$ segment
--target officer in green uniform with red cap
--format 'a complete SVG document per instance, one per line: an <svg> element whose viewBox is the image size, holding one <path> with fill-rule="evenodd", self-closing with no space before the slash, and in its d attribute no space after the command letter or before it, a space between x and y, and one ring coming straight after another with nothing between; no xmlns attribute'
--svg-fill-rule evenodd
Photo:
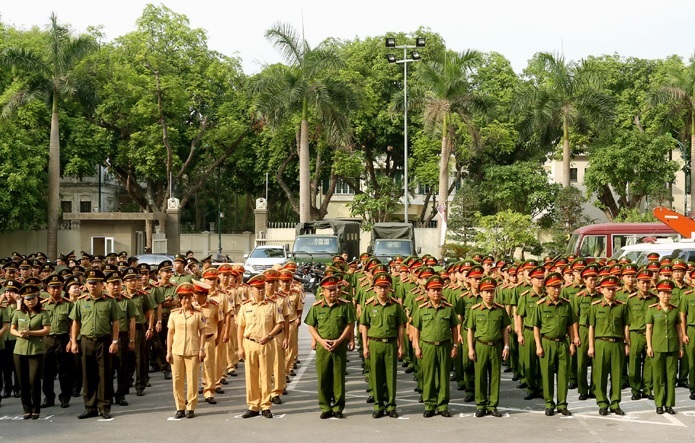
<svg viewBox="0 0 695 443"><path fill-rule="evenodd" d="M578 341L578 332L576 319L569 300L560 297L560 293L563 282L563 276L558 273L551 273L544 279L544 285L546 296L538 301L536 308L531 315L534 323L534 335L536 346L536 352L540 360L543 390L546 408L545 413L548 417L554 415L555 407L563 416L570 416L571 412L567 408L568 379L570 363L570 356L574 354L576 350L575 346ZM554 393L556 376L557 378L557 403L555 403Z"/></svg>
<svg viewBox="0 0 695 443"><path fill-rule="evenodd" d="M672 280L660 280L656 286L659 302L651 305L647 311L646 318L646 330L647 352L652 359L652 371L654 387L654 398L657 414L663 414L664 411L672 415L676 413L673 409L675 405L675 389L677 381L678 360L683 354L683 338L680 313L676 305L670 303L672 292L676 286Z"/></svg>
<svg viewBox="0 0 695 443"><path fill-rule="evenodd" d="M586 400L594 397L595 385L593 375L590 380L588 377L588 368L591 362L590 356L588 355L589 341L589 314L592 303L599 299L600 295L597 289L598 273L598 267L592 264L584 267L580 273L581 278L584 283L584 288L576 293L574 297L570 298L578 323L579 337L579 346L577 350L577 374L576 374L579 396L579 400Z"/></svg>
<svg viewBox="0 0 695 443"><path fill-rule="evenodd" d="M636 291L629 294L626 302L628 309L628 318L630 334L630 351L628 369L628 378L632 393L631 400L638 400L642 398L653 398L652 391L652 372L651 367L652 359L648 358L646 336L646 314L649 306L657 300L651 292L652 271L645 269L640 269L636 275Z"/></svg>
<svg viewBox="0 0 695 443"><path fill-rule="evenodd" d="M531 288L522 292L519 296L517 301L516 322L516 328L518 337L520 358L523 369L524 382L527 386L527 393L524 399L529 400L542 397L542 392L540 368L539 361L536 351L536 345L534 335L533 311L535 311L537 302L543 297L543 284L545 277L545 269L539 265L529 270L528 275L531 281Z"/></svg>
<svg viewBox="0 0 695 443"><path fill-rule="evenodd" d="M355 319L355 310L351 303L344 299L338 297L340 291L339 286L341 278L334 276L324 277L320 284L323 298L312 305L305 320L310 333L316 342L316 367L318 383L318 397L321 410L320 419L326 419L332 417L343 418L343 410L345 406L345 381L347 350L354 349L354 344L351 340Z"/></svg>
<svg viewBox="0 0 695 443"><path fill-rule="evenodd" d="M683 292L680 302L679 308L681 315L681 323L683 338L685 345L685 357L688 361L688 382L690 393L690 399L695 401L695 290L689 288ZM691 275L691 284L694 278Z"/></svg>
<svg viewBox="0 0 695 443"><path fill-rule="evenodd" d="M461 323L461 356L457 357L461 364L461 373L458 382L459 389L462 385L467 392L463 402L470 402L474 400L475 384L475 369L473 361L469 359L468 351L468 339L466 318L470 309L481 301L479 285L484 275L484 269L479 265L473 265L467 271L465 275L469 286L468 290L461 293L457 301L459 305L456 307Z"/></svg>
<svg viewBox="0 0 695 443"><path fill-rule="evenodd" d="M466 317L466 322L468 338L468 354L475 367L475 377L476 417L482 417L487 414L497 417L501 417L501 413L497 409L499 402L499 390L501 375L501 361L509 357L509 335L508 328L511 322L504 305L495 303L494 299L497 282L494 278L486 277L480 281L480 295L482 301L471 308Z"/></svg>
<svg viewBox="0 0 695 443"><path fill-rule="evenodd" d="M687 270L687 263L682 259L676 258L671 261L672 274L671 279L675 285L672 295L670 303L680 307L680 301L688 290L693 290L685 282L685 274ZM679 360L678 367L679 365L678 374L677 387L690 388L688 379L689 369L689 362L685 354Z"/></svg>
<svg viewBox="0 0 695 443"><path fill-rule="evenodd" d="M607 276L602 279L599 285L602 298L592 303L589 313L589 344L588 355L593 358L593 376L595 384L595 393L600 415L608 415L608 408L617 415L625 415L620 407L621 395L621 376L624 365L624 358L629 355L630 348L627 305L614 297L620 281L614 276ZM607 383L609 374L611 379L610 399L607 395Z"/></svg>
<svg viewBox="0 0 695 443"><path fill-rule="evenodd" d="M445 417L452 416L448 410L448 405L450 398L449 375L451 368L451 359L455 358L459 349L455 345L458 341L458 320L453 305L442 299L442 291L444 281L442 277L435 275L428 278L425 284L428 300L420 304L414 312L412 320L413 332L413 344L416 358L420 360L420 371L425 409L423 416L427 418L432 417L436 412Z"/></svg>

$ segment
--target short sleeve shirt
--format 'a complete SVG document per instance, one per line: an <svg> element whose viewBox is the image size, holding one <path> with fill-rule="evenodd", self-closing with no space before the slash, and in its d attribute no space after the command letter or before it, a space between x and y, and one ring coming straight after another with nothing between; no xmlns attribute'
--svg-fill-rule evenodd
<svg viewBox="0 0 695 443"><path fill-rule="evenodd" d="M17 331L35 331L43 329L44 326L50 326L51 322L50 317L46 311L34 312L24 312L17 310L13 316L11 325L15 327ZM42 336L30 336L25 338L17 337L14 350L14 354L19 355L37 355L46 353L46 348Z"/></svg>
<svg viewBox="0 0 695 443"><path fill-rule="evenodd" d="M356 320L355 310L351 303L339 299L332 306L324 301L317 302L316 304L312 305L306 317L304 323L316 329L318 333L322 338L330 340L338 339L342 334L346 326L352 323Z"/></svg>
<svg viewBox="0 0 695 443"><path fill-rule="evenodd" d="M360 323L368 327L368 337L381 339L397 337L399 327L406 324L407 320L403 307L393 298L389 298L383 306L376 297L370 302L365 304L360 319Z"/></svg>
<svg viewBox="0 0 695 443"><path fill-rule="evenodd" d="M437 308L429 301L417 307L417 309L413 312L412 325L420 331L420 339L432 342L443 342L452 339L452 328L456 328L458 324L458 319L454 307L449 303L441 303Z"/></svg>
<svg viewBox="0 0 695 443"><path fill-rule="evenodd" d="M503 336L503 329L512 323L503 305L495 304L488 308L482 302L478 305L472 307L467 316L466 321L466 325L468 329L473 329L474 333L474 338L486 342L494 342L502 340Z"/></svg>
<svg viewBox="0 0 695 443"><path fill-rule="evenodd" d="M668 311L663 310L661 306L657 302L656 306L653 305L648 308L646 316L646 324L652 325L652 348L654 352L673 352L677 350L679 346L678 333L677 329L681 322L680 313L678 309L675 305L670 305Z"/></svg>
<svg viewBox="0 0 695 443"><path fill-rule="evenodd" d="M83 299L78 299L74 304L70 315L70 319L80 322L80 334L86 337L95 338L112 334L111 324L119 319L119 307L113 298L102 295L96 299L89 296Z"/></svg>
<svg viewBox="0 0 695 443"><path fill-rule="evenodd" d="M198 354L201 348L200 337L200 331L205 328L206 324L203 314L197 310L184 311L183 309L173 309L167 324L170 333L173 333L172 354L180 356L193 356Z"/></svg>

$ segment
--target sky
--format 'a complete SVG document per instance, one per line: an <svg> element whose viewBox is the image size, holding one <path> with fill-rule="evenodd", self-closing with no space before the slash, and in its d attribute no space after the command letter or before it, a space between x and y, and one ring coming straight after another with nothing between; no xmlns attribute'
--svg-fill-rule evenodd
<svg viewBox="0 0 695 443"><path fill-rule="evenodd" d="M676 53L687 61L695 50L695 35L691 29L695 19L695 3L691 0L663 0L659 2L640 0L585 0L581 2L562 2L555 0L510 0L446 1L431 3L408 0L386 2L377 0L351 0L346 2L307 0L221 1L199 0L166 0L161 2L176 12L188 16L191 27L206 29L209 47L227 55L240 57L245 74L257 74L265 65L282 61L280 56L264 37L264 32L277 22L290 23L298 29L304 28L305 37L312 48L328 37L348 39L385 35L392 32L413 33L422 26L441 35L449 49L459 51L470 49L499 52L509 59L517 73L523 70L534 53L541 51L562 53L569 60L578 60L591 55L616 54L627 57L663 58ZM21 28L42 27L48 23L51 12L55 12L60 23L69 24L76 32L84 32L88 26L102 25L108 41L134 30L136 21L146 4L160 2L133 0L108 1L100 0L0 0L0 22Z"/></svg>

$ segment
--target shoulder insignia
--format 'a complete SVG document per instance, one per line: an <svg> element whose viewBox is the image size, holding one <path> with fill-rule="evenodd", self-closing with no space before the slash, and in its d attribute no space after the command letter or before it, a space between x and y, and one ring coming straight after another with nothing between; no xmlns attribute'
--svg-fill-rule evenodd
<svg viewBox="0 0 695 443"><path fill-rule="evenodd" d="M659 306L658 305L658 303L653 303L655 304L649 305L650 308L655 307Z"/></svg>
<svg viewBox="0 0 695 443"><path fill-rule="evenodd" d="M320 300L316 301L316 302L312 304L312 306L316 306L321 305L323 304L323 300Z"/></svg>
<svg viewBox="0 0 695 443"><path fill-rule="evenodd" d="M566 298L562 297L560 297L560 299L568 303L570 303L570 300Z"/></svg>
<svg viewBox="0 0 695 443"><path fill-rule="evenodd" d="M214 306L218 306L219 304L218 302L211 298L209 298L208 301L208 303Z"/></svg>
<svg viewBox="0 0 695 443"><path fill-rule="evenodd" d="M503 305L499 303L494 303L495 306L503 309L505 308L504 305Z"/></svg>
<svg viewBox="0 0 695 443"><path fill-rule="evenodd" d="M673 304L671 304L669 305L673 308L677 308L676 309L679 307Z"/></svg>
<svg viewBox="0 0 695 443"><path fill-rule="evenodd" d="M450 303L444 300L442 300L441 303L442 305L450 307L452 307L454 306Z"/></svg>
<svg viewBox="0 0 695 443"><path fill-rule="evenodd" d="M576 296L584 296L586 293L586 291L582 290L578 292L577 291Z"/></svg>
<svg viewBox="0 0 695 443"><path fill-rule="evenodd" d="M343 303L349 303L349 301L347 299L343 298L338 298L338 302L339 301Z"/></svg>
<svg viewBox="0 0 695 443"><path fill-rule="evenodd" d="M624 306L625 302L621 300L616 298L614 301L616 304L623 304Z"/></svg>
<svg viewBox="0 0 695 443"><path fill-rule="evenodd" d="M246 299L248 300L244 300L242 303L242 304L246 304L251 302L252 300L250 299Z"/></svg>
<svg viewBox="0 0 695 443"><path fill-rule="evenodd" d="M417 307L419 308L423 308L427 306L428 304L428 302L426 302L422 303L422 304Z"/></svg>
<svg viewBox="0 0 695 443"><path fill-rule="evenodd" d="M634 292L628 295L628 299L631 298L632 298L638 295L638 292Z"/></svg>
<svg viewBox="0 0 695 443"><path fill-rule="evenodd" d="M529 290L525 290L527 291L523 291L520 295L522 296L526 295L531 291Z"/></svg>
<svg viewBox="0 0 695 443"><path fill-rule="evenodd" d="M171 309L171 311L172 313L177 312L181 312L182 310L182 308L173 308L175 309Z"/></svg>
<svg viewBox="0 0 695 443"><path fill-rule="evenodd" d="M592 305L596 305L601 303L603 301L600 299L598 300L597 300L591 303Z"/></svg>
<svg viewBox="0 0 695 443"><path fill-rule="evenodd" d="M545 302L547 297L543 297L539 299L536 303L538 305L539 305Z"/></svg>
<svg viewBox="0 0 695 443"><path fill-rule="evenodd" d="M483 304L482 303L478 303L474 305L471 308L471 310L476 309L479 307L483 306Z"/></svg>
<svg viewBox="0 0 695 443"><path fill-rule="evenodd" d="M375 297L372 297L368 299L365 303L366 304L367 304L371 303L375 301Z"/></svg>
<svg viewBox="0 0 695 443"><path fill-rule="evenodd" d="M694 292L694 290L690 289L692 290L687 290L682 293L684 294L690 294Z"/></svg>

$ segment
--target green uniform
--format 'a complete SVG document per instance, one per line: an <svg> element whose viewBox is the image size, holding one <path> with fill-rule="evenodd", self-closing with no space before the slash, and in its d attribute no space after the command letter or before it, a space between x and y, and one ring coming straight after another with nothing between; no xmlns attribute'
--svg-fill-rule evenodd
<svg viewBox="0 0 695 443"><path fill-rule="evenodd" d="M134 368L134 363L135 355L129 348L130 335L129 330L130 320L137 318L137 309L131 298L121 296L115 299L120 309L118 317L119 325L119 335L118 339L119 343L118 350L114 357L113 367L117 376L117 386L115 394L116 399L122 399L128 394L131 375L131 368Z"/></svg>
<svg viewBox="0 0 695 443"><path fill-rule="evenodd" d="M567 408L567 399L570 359L568 329L577 322L569 300L560 297L555 303L548 296L537 302L536 308L532 314L532 320L535 328L539 329L541 345L545 354L540 359L540 366L542 378L543 394L547 409L553 409L557 406L558 410ZM554 397L555 382L557 376L557 404Z"/></svg>
<svg viewBox="0 0 695 443"><path fill-rule="evenodd" d="M50 298L43 303L43 308L51 320L51 327L50 334L44 338L46 349L42 388L47 403L51 404L55 402L54 382L57 375L59 380L60 390L59 399L61 403L69 402L72 392L72 386L74 378L74 356L67 352L66 348L69 342L70 323L69 316L73 304L68 299L60 297L57 302Z"/></svg>
<svg viewBox="0 0 695 443"><path fill-rule="evenodd" d="M395 299L390 297L383 306L378 300L376 296L366 301L360 319L360 323L367 328L367 336L369 340L369 359L371 384L375 401L374 406L374 411L390 411L396 409L396 370L399 329L405 325L407 320L403 308Z"/></svg>
<svg viewBox="0 0 695 443"><path fill-rule="evenodd" d="M322 412L342 412L345 406L345 377L348 340L344 340L336 349L330 352L317 343L316 350L316 367L318 383L318 400ZM345 328L351 326L355 320L355 310L351 303L343 299L339 299L331 306L325 300L314 303L307 314L304 322L315 329L322 338L328 340L336 340L342 335Z"/></svg>
<svg viewBox="0 0 695 443"><path fill-rule="evenodd" d="M456 328L458 321L453 305L443 300L437 308L429 301L419 305L413 314L412 325L420 331L420 346L422 354L422 358L420 363L423 398L426 412L437 410L442 411L447 409L450 398L449 375L451 367L451 352L453 345L452 329Z"/></svg>
<svg viewBox="0 0 695 443"><path fill-rule="evenodd" d="M41 391L40 387L46 349L42 336L29 336L25 338L18 338L15 345L13 358L19 382L22 406L25 414L33 413L39 415L41 400ZM17 309L10 323L18 332L25 331L36 331L50 325L50 317L45 311L35 312L23 312Z"/></svg>
<svg viewBox="0 0 695 443"><path fill-rule="evenodd" d="M685 357L688 361L688 382L691 395L695 394L695 291L690 289L685 291L684 291L681 297L679 308L680 312L685 315L685 330L686 334L689 338L689 342L685 347Z"/></svg>
<svg viewBox="0 0 695 443"><path fill-rule="evenodd" d="M593 379L595 384L595 394L598 407L606 409L609 405L611 410L618 408L621 400L621 379L625 355L625 328L628 324L628 312L626 304L618 300L614 300L610 304L604 299L593 301L589 314L589 325L594 328L594 354L592 370ZM611 379L610 400L607 395L607 383L609 374Z"/></svg>
<svg viewBox="0 0 695 443"><path fill-rule="evenodd" d="M687 356L684 351L683 357L678 359L678 376L677 380L678 386L686 387L690 387L688 382L689 374L689 362ZM682 282L675 282L676 286L672 292L670 303L680 307L681 301L685 294L692 289L687 286Z"/></svg>
<svg viewBox="0 0 695 443"><path fill-rule="evenodd" d="M475 342L474 346L476 357L474 364L475 374L475 397L477 409L490 411L497 408L499 401L499 390L501 374L501 368L503 341L503 331L512 323L503 305L495 303L488 308L482 303L472 306L466 317L466 327L472 330Z"/></svg>
<svg viewBox="0 0 695 443"><path fill-rule="evenodd" d="M652 369L654 388L654 400L656 407L675 407L675 390L677 379L678 362L680 346L678 331L681 321L679 310L676 305L671 304L667 311L662 308L659 302L648 307L645 324L652 325L651 338L652 350L654 354L652 361Z"/></svg>
<svg viewBox="0 0 695 443"><path fill-rule="evenodd" d="M576 353L577 357L577 365L576 380L578 387L578 393L582 395L594 394L595 386L594 378L588 379L588 368L592 359L588 356L589 340L588 327L589 329L589 313L591 309L591 304L597 300L600 296L597 292L590 293L586 288L576 293L573 298L570 298L576 318L578 322L578 328L580 343Z"/></svg>
<svg viewBox="0 0 695 443"><path fill-rule="evenodd" d="M541 394L542 388L540 366L540 362L536 352L536 346L533 331L534 325L532 315L541 296L532 289L527 289L520 293L517 302L517 315L522 318L522 331L524 338L524 344L519 347L521 365L523 369L523 380L527 385L527 393L530 395L537 395Z"/></svg>
<svg viewBox="0 0 695 443"><path fill-rule="evenodd" d="M653 389L652 370L652 360L647 354L646 329L646 314L649 306L658 300L651 293L647 293L644 297L637 292L629 295L627 299L629 329L630 331L630 351L628 369L628 378L633 396L647 396L651 394Z"/></svg>
<svg viewBox="0 0 695 443"><path fill-rule="evenodd" d="M467 330L468 328L466 320L468 313L473 306L481 302L479 294L474 294L471 290L467 290L459 295L455 308L461 320L461 324L460 333L462 338L462 342L459 346L459 352L455 366L458 390L465 389L468 394L465 399L473 400L475 381L475 371L474 362L468 356L468 345Z"/></svg>
<svg viewBox="0 0 695 443"><path fill-rule="evenodd" d="M578 356L580 352L580 348L583 347L585 353L589 343L582 342L580 346L576 351L575 354L570 357L569 382L574 387L576 387L578 383ZM564 286L559 297L569 300L571 304L572 304L577 293L584 288L581 284L572 283L572 284Z"/></svg>

